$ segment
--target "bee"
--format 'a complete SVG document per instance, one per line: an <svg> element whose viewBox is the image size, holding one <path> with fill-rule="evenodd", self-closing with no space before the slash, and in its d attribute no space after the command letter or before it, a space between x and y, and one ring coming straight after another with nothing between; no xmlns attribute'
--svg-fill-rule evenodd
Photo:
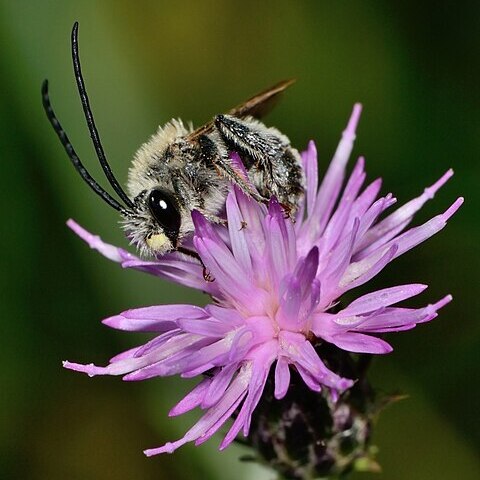
<svg viewBox="0 0 480 480"><path fill-rule="evenodd" d="M196 255L184 247L184 242L194 232L191 211L197 210L211 222L224 223L225 198L232 183L236 185L247 195L257 201L266 203L272 196L276 197L289 216L294 213L304 189L304 179L298 151L291 146L288 138L274 127L268 127L259 121L274 105L281 95L294 81L284 81L258 94L224 114L217 115L208 123L196 129L186 125L180 120L172 120L158 130L136 153L129 172L126 194L115 177L106 158L90 105L81 68L78 46L78 23L74 23L71 37L71 43L74 74L86 121L97 157L108 181L120 200L115 199L93 179L81 161L55 114L50 102L47 79L43 82L42 91L43 105L48 118L73 165L83 179L95 193L120 213L127 236L143 255L158 256L173 251Z"/></svg>

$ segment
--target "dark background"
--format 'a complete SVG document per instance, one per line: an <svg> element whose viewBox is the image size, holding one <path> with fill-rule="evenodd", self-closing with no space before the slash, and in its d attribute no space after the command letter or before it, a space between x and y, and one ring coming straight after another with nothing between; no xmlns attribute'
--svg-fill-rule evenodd
<svg viewBox="0 0 480 480"><path fill-rule="evenodd" d="M224 479L271 479L271 473L237 461L241 447L217 453L218 437L198 449L189 444L173 455L146 459L140 451L181 435L199 414L168 420L167 411L189 387L185 381L158 379L138 384L105 377L90 378L61 369L61 360L103 363L113 354L142 342L143 338L106 329L99 320L130 307L168 302L207 302L203 296L134 271L124 271L89 249L64 226L70 216L108 241L125 246L116 214L89 191L73 170L43 115L40 98L40 82L48 76L53 103L80 155L97 178L101 178L85 126L71 71L69 36L74 19L80 21L80 45L85 77L99 128L114 171L123 182L135 149L162 124L175 115L198 124L281 79L295 77L299 80L266 122L280 127L301 150L311 137L317 141L321 172L326 168L355 100L365 106L354 154L366 154L369 178L384 177L384 193L392 190L401 202L417 195L452 166L457 174L414 220L417 224L442 211L460 194L467 201L443 232L388 267L368 289L414 281L431 284L417 305L434 301L450 291L455 299L434 322L409 332L390 336L395 353L375 360L371 377L380 389L405 391L410 397L389 408L380 419L375 436L384 476L358 475L365 479L411 480L476 479L480 476L479 369L479 176L480 100L479 93L480 15L479 2L397 1L330 2L322 1L229 2L25 1L0 1L0 122L2 250L1 302L0 471L1 479Z"/></svg>

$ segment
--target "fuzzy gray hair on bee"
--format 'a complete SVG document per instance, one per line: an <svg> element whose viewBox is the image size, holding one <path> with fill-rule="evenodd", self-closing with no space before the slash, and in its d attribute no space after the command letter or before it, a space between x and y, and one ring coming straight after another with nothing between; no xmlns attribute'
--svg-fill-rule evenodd
<svg viewBox="0 0 480 480"><path fill-rule="evenodd" d="M274 195L289 215L295 212L304 189L304 179L298 152L291 146L288 138L275 128L266 126L259 121L274 105L283 91L292 84L293 80L284 81L253 97L222 115L216 115L213 120L195 130L192 126L185 126L181 120L172 120L162 127L137 151L128 174L127 194L116 179L107 161L96 126L83 79L78 48L78 22L72 29L71 42L74 74L86 121L97 157L109 183L120 199L115 199L93 179L81 161L55 114L51 105L48 90L48 80L44 81L42 88L42 102L48 118L73 165L83 179L96 194L121 214L123 226L130 241L145 255L157 256L175 250L197 257L195 253L182 246L182 242L191 235L194 229L190 213L196 209L212 222L224 223L223 212L228 191L232 183L237 185L243 192L257 201L265 203ZM235 162L234 155L240 156L242 166Z"/></svg>

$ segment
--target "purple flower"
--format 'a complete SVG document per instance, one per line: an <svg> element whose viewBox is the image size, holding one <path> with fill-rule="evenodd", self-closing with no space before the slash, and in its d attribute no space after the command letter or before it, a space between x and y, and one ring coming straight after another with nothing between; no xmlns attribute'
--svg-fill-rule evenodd
<svg viewBox="0 0 480 480"><path fill-rule="evenodd" d="M393 260L441 230L464 201L460 197L447 210L420 226L405 230L415 214L454 173L450 170L420 195L380 220L380 216L397 201L389 194L377 199L382 180L377 179L361 190L366 177L363 158L359 158L343 190L346 165L352 149L361 106L355 105L351 118L320 186L318 181L316 148L312 141L302 156L306 179L306 194L293 223L274 198L267 207L255 202L233 187L225 203L228 227L212 225L199 212L193 212L195 233L192 244L215 281L205 281L202 264L177 252L149 261L142 260L122 249L106 244L70 220L68 225L92 247L113 261L207 292L214 301L203 308L192 305L163 305L129 310L103 321L110 327L130 331L154 332L158 335L145 344L115 356L106 367L65 362L64 367L94 375L123 375L125 380L141 380L153 377L179 374L184 377L201 376L198 385L170 411L170 416L179 415L199 406L206 413L180 440L144 452L149 456L172 451L187 442L204 443L236 412L235 419L219 448L226 448L241 431L248 436L252 414L262 395L270 370L274 367L274 395L280 401L289 389L291 369L295 369L311 390L327 389L334 398L352 386L355 379L343 378L329 369L316 352L315 345L324 340L348 352L384 354L393 350L389 343L371 334L407 330L437 317L437 311L451 300L450 294L435 303L417 309L393 306L422 292L427 285L418 284L398 285L369 293L340 308L337 300L346 292L367 282Z"/></svg>

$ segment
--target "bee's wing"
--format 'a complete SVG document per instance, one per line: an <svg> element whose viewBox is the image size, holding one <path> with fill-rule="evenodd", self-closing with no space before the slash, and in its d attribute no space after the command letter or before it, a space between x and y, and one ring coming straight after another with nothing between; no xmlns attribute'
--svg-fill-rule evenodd
<svg viewBox="0 0 480 480"><path fill-rule="evenodd" d="M293 79L290 79L281 82L254 96L244 102L229 110L226 114L242 118L249 116L259 119L269 113L275 105L283 92L297 80ZM211 132L214 126L214 121L211 121L192 132L187 138L193 140L204 134Z"/></svg>
<svg viewBox="0 0 480 480"><path fill-rule="evenodd" d="M227 112L230 115L241 118L249 116L259 119L269 113L279 100L282 93L284 91L296 81L295 79L290 79L281 82L256 95Z"/></svg>

